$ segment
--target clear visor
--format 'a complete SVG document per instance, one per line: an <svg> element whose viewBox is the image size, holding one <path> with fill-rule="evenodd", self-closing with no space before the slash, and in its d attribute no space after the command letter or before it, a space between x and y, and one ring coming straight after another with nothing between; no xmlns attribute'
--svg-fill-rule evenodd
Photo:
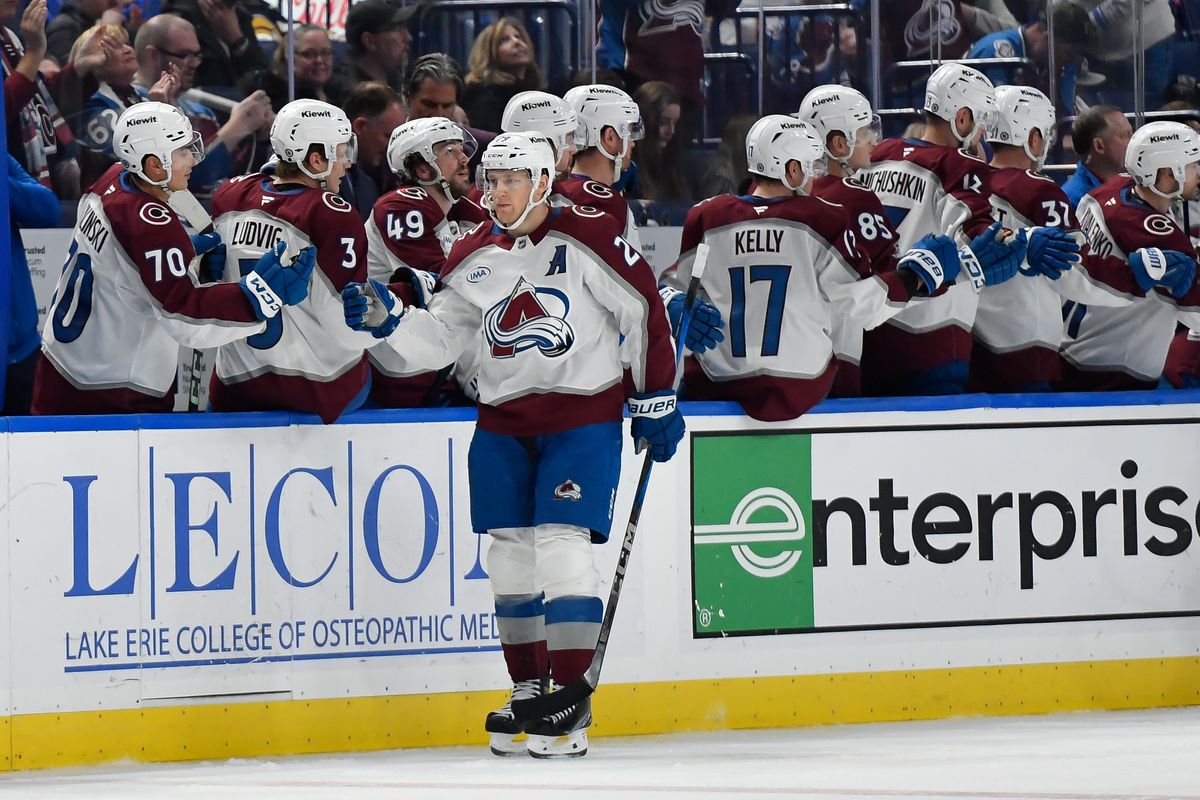
<svg viewBox="0 0 1200 800"><path fill-rule="evenodd" d="M645 130L644 121L640 118L635 121L624 123L617 129L622 139L629 139L633 141L640 141L644 138Z"/></svg>
<svg viewBox="0 0 1200 800"><path fill-rule="evenodd" d="M485 169L482 165L477 168L475 182L478 189L487 196L495 191L523 189L532 185L532 171L525 169Z"/></svg>
<svg viewBox="0 0 1200 800"><path fill-rule="evenodd" d="M357 135L352 134L346 143L345 154L338 160L344 160L351 166L357 161L358 151Z"/></svg>
<svg viewBox="0 0 1200 800"><path fill-rule="evenodd" d="M177 152L185 152L191 156L194 164L198 164L204 160L206 153L204 143L199 133L194 131L191 140L188 144L176 149Z"/></svg>
<svg viewBox="0 0 1200 800"><path fill-rule="evenodd" d="M450 155L457 158L461 157L469 160L476 152L478 148L478 142L469 132L463 131L464 138L460 141L448 140L434 144L433 151L435 158L440 159L445 156Z"/></svg>
<svg viewBox="0 0 1200 800"><path fill-rule="evenodd" d="M882 125L881 118L876 114L872 114L871 121L856 132L856 137L857 143L864 143L869 147L873 147L882 140Z"/></svg>
<svg viewBox="0 0 1200 800"><path fill-rule="evenodd" d="M977 127L982 127L986 131L990 131L994 129L998 122L998 114L996 108L982 108L976 109L972 108L972 113Z"/></svg>
<svg viewBox="0 0 1200 800"><path fill-rule="evenodd" d="M1200 180L1200 162L1191 162L1185 166L1185 183L1195 182Z"/></svg>
<svg viewBox="0 0 1200 800"><path fill-rule="evenodd" d="M828 159L824 156L808 164L802 164L806 176L815 180L828 175Z"/></svg>

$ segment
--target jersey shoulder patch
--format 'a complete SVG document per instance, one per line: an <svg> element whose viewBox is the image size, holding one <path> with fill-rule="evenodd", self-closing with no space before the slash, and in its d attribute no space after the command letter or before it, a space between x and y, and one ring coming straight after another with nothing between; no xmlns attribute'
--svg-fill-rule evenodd
<svg viewBox="0 0 1200 800"><path fill-rule="evenodd" d="M353 211L353 206L343 198L336 194L327 191L323 191L321 197L322 203L328 208L337 213L349 213Z"/></svg>

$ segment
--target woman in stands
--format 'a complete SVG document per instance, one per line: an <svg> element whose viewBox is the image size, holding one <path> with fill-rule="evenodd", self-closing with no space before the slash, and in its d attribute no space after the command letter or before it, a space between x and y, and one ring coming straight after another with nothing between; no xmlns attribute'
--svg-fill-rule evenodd
<svg viewBox="0 0 1200 800"><path fill-rule="evenodd" d="M465 87L459 102L473 127L489 131L500 131L502 114L509 100L518 93L531 90L545 90L546 82L535 60L533 44L527 31L519 21L510 17L503 17L479 33L470 53Z"/></svg>
<svg viewBox="0 0 1200 800"><path fill-rule="evenodd" d="M639 86L632 97L638 104L645 128L645 139L639 142L634 155L638 171L637 198L655 202L682 202L690 200L692 193L684 181L683 144L682 137L676 135L681 113L680 95L671 85L661 81L649 81Z"/></svg>
<svg viewBox="0 0 1200 800"><path fill-rule="evenodd" d="M340 78L334 76L334 52L332 43L325 29L314 25L300 25L295 30L295 99L315 99L341 106L351 87L346 87ZM239 89L247 95L258 89L264 90L271 99L273 110L277 113L289 102L287 48L283 44L275 52L270 69L253 72L239 83Z"/></svg>

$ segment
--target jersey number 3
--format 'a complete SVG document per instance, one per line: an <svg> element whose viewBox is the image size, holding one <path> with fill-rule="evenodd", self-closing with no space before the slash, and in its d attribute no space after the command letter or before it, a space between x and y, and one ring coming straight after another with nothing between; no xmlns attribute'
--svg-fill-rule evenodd
<svg viewBox="0 0 1200 800"><path fill-rule="evenodd" d="M749 284L766 281L770 283L766 306L760 354L764 356L778 356L787 290L791 267L783 265L761 265L749 267ZM746 357L746 328L745 321L747 302L746 267L729 268L731 291L731 308L729 324L731 353L735 357Z"/></svg>

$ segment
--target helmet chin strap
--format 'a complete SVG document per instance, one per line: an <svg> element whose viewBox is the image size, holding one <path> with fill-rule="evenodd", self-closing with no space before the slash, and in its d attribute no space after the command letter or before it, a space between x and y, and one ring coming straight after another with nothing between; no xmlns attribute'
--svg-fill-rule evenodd
<svg viewBox="0 0 1200 800"><path fill-rule="evenodd" d="M621 152L615 155L609 153L601 141L599 148L597 148L605 157L614 162L614 175L612 183L614 184L619 180L622 170L624 156L628 152L630 145L630 139L621 138L622 146Z"/></svg>
<svg viewBox="0 0 1200 800"><path fill-rule="evenodd" d="M1178 171L1176 167L1171 167L1172 176L1176 179L1177 187L1174 192L1169 194L1162 192L1157 189L1157 180L1153 183L1147 185L1147 188L1155 194L1165 199L1172 201L1181 199L1186 175L1186 167Z"/></svg>
<svg viewBox="0 0 1200 800"><path fill-rule="evenodd" d="M299 168L305 175L314 180L318 181L320 188L324 190L328 188L328 176L331 174L336 156L336 151L337 145L332 146L332 153L329 144L324 145L327 164L327 168L319 174L311 172L307 167L307 153L303 160L297 164Z"/></svg>

